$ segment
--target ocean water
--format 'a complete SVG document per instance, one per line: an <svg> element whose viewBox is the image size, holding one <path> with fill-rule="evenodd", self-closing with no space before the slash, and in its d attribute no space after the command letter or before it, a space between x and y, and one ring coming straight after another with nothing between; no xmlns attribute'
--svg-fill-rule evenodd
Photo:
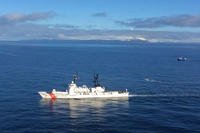
<svg viewBox="0 0 200 133"><path fill-rule="evenodd" d="M0 133L50 132L62 133L71 132L91 133L112 132L116 133L120 132L133 133L142 132L153 133L157 132L176 133L181 133L200 132L200 44L144 44L116 42L105 43L96 41L97 42L62 42L56 41L50 42L40 41L32 42L27 41L23 42L0 42L0 126ZM128 89L130 93L136 95L128 98L96 99L84 99L58 100L54 101L41 99L37 92L42 90L47 91L51 91L53 87L64 91L75 72L79 75L78 85L86 84L92 86L93 72L100 73L100 83L110 90ZM187 56L188 60L184 62L179 62L176 60L178 56Z"/></svg>

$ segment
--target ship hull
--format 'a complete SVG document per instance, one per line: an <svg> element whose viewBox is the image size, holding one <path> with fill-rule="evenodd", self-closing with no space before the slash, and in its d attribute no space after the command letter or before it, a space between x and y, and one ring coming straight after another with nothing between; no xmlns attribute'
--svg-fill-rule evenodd
<svg viewBox="0 0 200 133"><path fill-rule="evenodd" d="M79 95L70 95L66 92L56 92L52 93L42 92L38 92L41 97L45 99L75 99L90 98L108 98L112 97L110 98L115 97L128 97L129 95L129 93L127 92L122 93L112 92L105 92L101 94L90 93L86 95L81 94Z"/></svg>

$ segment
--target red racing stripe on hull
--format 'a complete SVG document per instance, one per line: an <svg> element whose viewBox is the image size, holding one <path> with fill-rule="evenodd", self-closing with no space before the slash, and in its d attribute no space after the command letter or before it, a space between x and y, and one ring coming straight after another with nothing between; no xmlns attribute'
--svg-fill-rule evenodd
<svg viewBox="0 0 200 133"><path fill-rule="evenodd" d="M49 93L49 95L51 98L52 99L56 99L56 98L55 94L51 93Z"/></svg>

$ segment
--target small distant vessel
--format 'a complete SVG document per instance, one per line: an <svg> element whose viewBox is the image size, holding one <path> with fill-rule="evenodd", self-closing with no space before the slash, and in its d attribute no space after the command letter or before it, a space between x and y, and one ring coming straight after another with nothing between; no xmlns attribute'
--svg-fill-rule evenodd
<svg viewBox="0 0 200 133"><path fill-rule="evenodd" d="M186 57L181 57L183 56L179 57L178 56L177 61L187 61L188 58Z"/></svg>
<svg viewBox="0 0 200 133"><path fill-rule="evenodd" d="M69 85L68 84L68 89L65 91L56 91L56 89L53 89L52 92L48 93L43 91L39 92L38 92L41 97L45 99L54 99L59 98L57 99L62 99L83 98L101 98L118 97L128 97L129 95L129 93L126 88L125 91L107 91L106 92L105 87L101 86L98 79L99 77L99 75L98 74L94 74L94 87L90 88L89 88L85 85L81 86L77 86L77 84L76 83L78 78L77 75L73 75L73 79Z"/></svg>

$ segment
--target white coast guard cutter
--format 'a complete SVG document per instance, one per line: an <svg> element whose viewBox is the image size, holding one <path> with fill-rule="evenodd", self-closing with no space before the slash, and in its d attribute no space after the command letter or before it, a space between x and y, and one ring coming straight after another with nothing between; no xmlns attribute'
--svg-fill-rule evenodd
<svg viewBox="0 0 200 133"><path fill-rule="evenodd" d="M106 91L104 87L100 85L98 79L99 75L98 74L94 74L94 87L90 88L89 88L85 85L81 86L81 87L76 84L77 79L77 75L73 75L73 79L71 83L69 85L67 90L65 91L57 91L54 89L49 93L43 91L39 92L38 92L41 97L45 99L54 99L58 98L61 99L80 98L101 98L118 97L128 97L129 95L129 93L126 88L125 91Z"/></svg>

